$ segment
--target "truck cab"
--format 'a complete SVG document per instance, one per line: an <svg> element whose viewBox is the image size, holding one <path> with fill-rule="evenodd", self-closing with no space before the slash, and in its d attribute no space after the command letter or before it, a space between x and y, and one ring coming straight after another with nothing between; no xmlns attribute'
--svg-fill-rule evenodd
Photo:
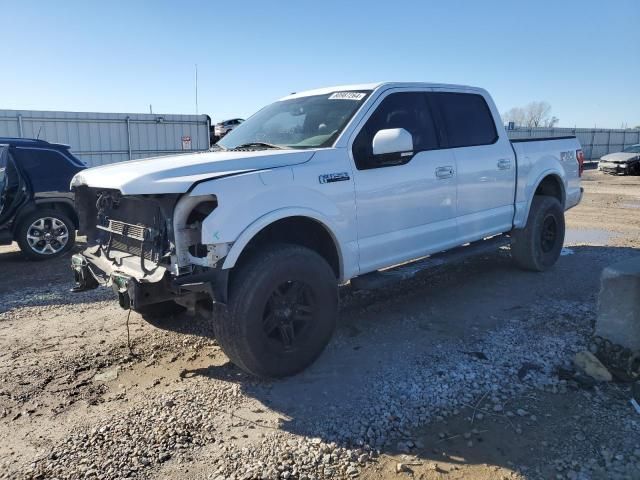
<svg viewBox="0 0 640 480"><path fill-rule="evenodd" d="M510 142L491 97L483 88L423 83L382 83L320 89L289 95L261 110L225 136L209 153L136 161L83 171L73 179L82 230L93 245L73 259L78 291L104 284L115 289L122 306L143 312L154 305L178 304L192 311L218 303L224 305L221 314L212 315L216 336L227 355L243 369L260 376L292 375L313 362L330 339L338 309L337 285L360 280L414 260L433 256L490 240L507 241L517 265L537 272L552 267L559 256L564 236L564 211L581 201L582 151L575 137Z"/></svg>

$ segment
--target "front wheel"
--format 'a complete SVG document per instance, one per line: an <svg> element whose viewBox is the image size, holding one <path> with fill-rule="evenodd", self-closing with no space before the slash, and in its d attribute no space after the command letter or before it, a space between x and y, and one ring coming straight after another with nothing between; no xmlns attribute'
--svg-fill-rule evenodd
<svg viewBox="0 0 640 480"><path fill-rule="evenodd" d="M563 208L556 198L548 196L536 195L533 200L525 228L513 230L511 234L511 250L512 258L518 266L526 270L535 271L542 271L546 270L555 264L559 257L563 246L565 233L565 221Z"/></svg>
<svg viewBox="0 0 640 480"><path fill-rule="evenodd" d="M247 372L260 377L282 377L295 374L309 366L321 353L328 343L335 327L338 305L337 281L333 271L326 261L314 251L296 245L280 244L267 247L257 252L232 274L227 308L225 314L213 321L216 339L231 361Z"/></svg>
<svg viewBox="0 0 640 480"><path fill-rule="evenodd" d="M23 254L31 260L42 260L59 256L72 248L75 242L75 226L69 217L60 211L51 209L35 210L21 219L15 234L15 238Z"/></svg>

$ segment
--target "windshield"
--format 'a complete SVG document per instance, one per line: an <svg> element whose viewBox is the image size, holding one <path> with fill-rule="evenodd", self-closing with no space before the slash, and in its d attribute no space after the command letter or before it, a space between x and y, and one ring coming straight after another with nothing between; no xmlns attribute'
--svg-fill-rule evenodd
<svg viewBox="0 0 640 480"><path fill-rule="evenodd" d="M320 95L309 96L276 102L262 109L230 132L221 140L216 145L225 149L232 149L240 147L251 148L292 148L299 149L331 146L342 130L365 100L370 91L344 91Z"/></svg>
<svg viewBox="0 0 640 480"><path fill-rule="evenodd" d="M636 145L633 145L624 149L623 152L630 153L640 153L640 144Z"/></svg>

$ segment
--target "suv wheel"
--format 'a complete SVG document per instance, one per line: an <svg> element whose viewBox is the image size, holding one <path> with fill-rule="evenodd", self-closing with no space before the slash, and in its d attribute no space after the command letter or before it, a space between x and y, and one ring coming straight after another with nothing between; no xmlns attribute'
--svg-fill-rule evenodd
<svg viewBox="0 0 640 480"><path fill-rule="evenodd" d="M72 248L75 243L75 225L64 213L51 209L43 209L31 213L22 218L15 233L15 238L25 256L33 260L42 260L60 255Z"/></svg>
<svg viewBox="0 0 640 480"><path fill-rule="evenodd" d="M244 263L232 277L226 311L221 317L214 319L215 337L231 361L247 372L260 377L282 377L295 374L309 366L321 353L328 343L335 327L338 308L338 296L337 281L333 271L326 261L312 250L294 245L281 244L267 247Z"/></svg>
<svg viewBox="0 0 640 480"><path fill-rule="evenodd" d="M555 264L559 257L563 246L565 233L565 225L564 212L559 201L555 197L538 195L534 196L525 229L516 229L511 232L511 254L516 264L523 269L534 271L542 271L546 270Z"/></svg>

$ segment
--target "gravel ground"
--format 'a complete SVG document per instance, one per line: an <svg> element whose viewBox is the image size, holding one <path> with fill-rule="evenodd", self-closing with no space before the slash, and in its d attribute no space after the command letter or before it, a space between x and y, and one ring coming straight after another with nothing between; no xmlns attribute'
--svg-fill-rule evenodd
<svg viewBox="0 0 640 480"><path fill-rule="evenodd" d="M341 315L336 336L318 362L297 377L275 382L257 381L230 364L213 339L207 319L183 316L149 324L134 313L130 319L131 349L127 346L126 312L120 310L109 291L97 290L79 295L70 295L71 276L68 257L45 263L25 262L15 247L0 247L0 436L7 440L0 445L0 478L308 478L504 478L640 478L640 416L630 407L630 385L615 383L589 385L566 376L574 353L584 349L593 330L600 270L608 264L638 255L640 232L640 178L606 177L592 170L585 175L585 200L568 214L567 249L554 269L539 275L513 269L507 250L433 270L383 291L361 293L343 287Z"/></svg>

